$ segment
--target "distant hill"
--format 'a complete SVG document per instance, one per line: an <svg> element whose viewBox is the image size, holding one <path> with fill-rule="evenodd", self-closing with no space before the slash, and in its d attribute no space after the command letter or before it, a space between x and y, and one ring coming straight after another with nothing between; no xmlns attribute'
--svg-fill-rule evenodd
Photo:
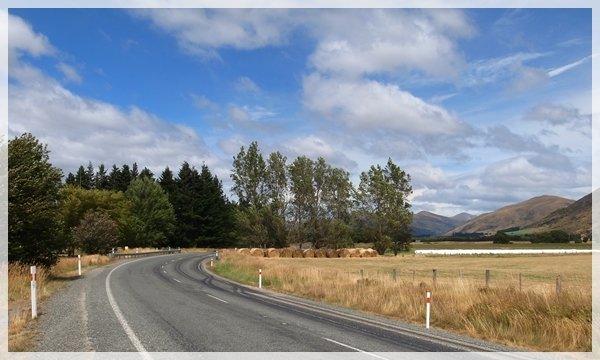
<svg viewBox="0 0 600 360"><path fill-rule="evenodd" d="M493 212L483 214L467 222L448 231L445 235L451 235L454 233L476 233L495 232L501 230L518 227L523 228L528 225L540 221L553 212L557 210L568 206L576 201L556 196L545 195L537 197L515 204L503 207Z"/></svg>
<svg viewBox="0 0 600 360"><path fill-rule="evenodd" d="M556 210L541 220L527 226L527 230L531 232L545 232L555 230L563 230L569 233L576 234L582 234L586 235L591 234L592 226L592 192L566 207Z"/></svg>
<svg viewBox="0 0 600 360"><path fill-rule="evenodd" d="M454 220L459 223L457 224L459 225L466 222L471 220L475 218L477 216L464 212L462 213L461 213L450 218Z"/></svg>
<svg viewBox="0 0 600 360"><path fill-rule="evenodd" d="M413 215L412 230L412 234L417 237L428 236L439 236L444 235L447 231L473 218L475 216L467 213L462 213L452 217L448 217L436 214L426 211L422 211Z"/></svg>

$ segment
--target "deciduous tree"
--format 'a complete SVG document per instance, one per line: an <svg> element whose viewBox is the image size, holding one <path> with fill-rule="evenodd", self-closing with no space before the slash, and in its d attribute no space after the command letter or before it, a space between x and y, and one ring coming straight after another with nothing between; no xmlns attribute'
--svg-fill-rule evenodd
<svg viewBox="0 0 600 360"><path fill-rule="evenodd" d="M59 225L57 215L59 195L62 173L50 163L49 152L46 145L42 144L31 133L27 133L8 141L8 255L10 261L15 261L50 266L56 262L58 253L62 250L62 245L58 240Z"/></svg>
<svg viewBox="0 0 600 360"><path fill-rule="evenodd" d="M360 182L357 193L357 200L364 226L368 226L373 233L375 242L374 246L382 255L386 248L392 247L392 241L411 241L401 234L406 231L412 220L411 206L407 198L412 192L409 175L388 159L385 169L378 165L374 165L366 172L361 173Z"/></svg>
<svg viewBox="0 0 600 360"><path fill-rule="evenodd" d="M101 210L89 210L84 216L80 222L73 230L73 237L75 242L82 252L89 254L106 254L110 252L112 248L118 244L119 234L118 224L111 218L109 214Z"/></svg>

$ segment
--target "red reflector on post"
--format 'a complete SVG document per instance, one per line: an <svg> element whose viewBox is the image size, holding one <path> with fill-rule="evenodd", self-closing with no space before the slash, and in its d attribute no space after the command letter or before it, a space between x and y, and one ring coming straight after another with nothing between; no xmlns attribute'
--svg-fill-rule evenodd
<svg viewBox="0 0 600 360"><path fill-rule="evenodd" d="M431 292L427 292L426 298L426 302L429 303L431 303Z"/></svg>

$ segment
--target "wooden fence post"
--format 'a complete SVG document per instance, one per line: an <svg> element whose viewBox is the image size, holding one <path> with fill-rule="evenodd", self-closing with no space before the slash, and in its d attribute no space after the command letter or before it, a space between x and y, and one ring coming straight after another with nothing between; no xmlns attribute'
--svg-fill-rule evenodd
<svg viewBox="0 0 600 360"><path fill-rule="evenodd" d="M485 287L487 288L489 287L490 277L490 270L485 270Z"/></svg>

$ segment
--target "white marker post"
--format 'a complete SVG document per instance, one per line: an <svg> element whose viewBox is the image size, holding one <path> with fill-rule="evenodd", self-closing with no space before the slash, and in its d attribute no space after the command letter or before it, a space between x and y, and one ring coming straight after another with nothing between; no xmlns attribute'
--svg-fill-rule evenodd
<svg viewBox="0 0 600 360"><path fill-rule="evenodd" d="M259 269L258 282L258 287L261 288L262 288L262 271L263 270Z"/></svg>
<svg viewBox="0 0 600 360"><path fill-rule="evenodd" d="M78 255L78 276L81 276L82 275L81 266L81 255Z"/></svg>
<svg viewBox="0 0 600 360"><path fill-rule="evenodd" d="M36 318L37 316L37 293L36 272L36 266L31 266L30 268L31 280L31 301L32 315L32 319Z"/></svg>
<svg viewBox="0 0 600 360"><path fill-rule="evenodd" d="M426 294L426 329L429 329L430 327L430 318L431 300L431 292L428 291Z"/></svg>
<svg viewBox="0 0 600 360"><path fill-rule="evenodd" d="M213 260L211 257L210 263L210 267L213 267Z"/></svg>

